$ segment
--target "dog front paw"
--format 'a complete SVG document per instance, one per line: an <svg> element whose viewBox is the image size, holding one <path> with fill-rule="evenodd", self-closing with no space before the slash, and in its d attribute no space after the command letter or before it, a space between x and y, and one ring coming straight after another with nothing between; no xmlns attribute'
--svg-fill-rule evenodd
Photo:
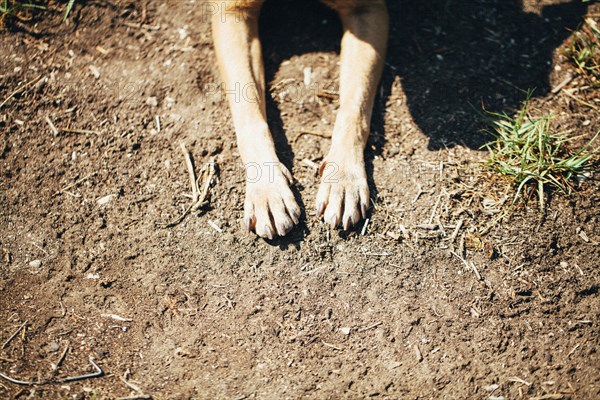
<svg viewBox="0 0 600 400"><path fill-rule="evenodd" d="M286 236L299 221L301 211L289 186L292 181L292 176L285 166L278 162L276 163L252 163L247 165L246 186L246 196L244 206L244 220L246 228L250 231L254 231L259 236L263 238L272 239L277 236Z"/></svg>
<svg viewBox="0 0 600 400"><path fill-rule="evenodd" d="M337 160L325 161L320 169L322 180L316 198L317 216L324 216L324 221L334 228L341 226L345 231L358 224L362 219L366 218L369 201L369 191L364 163L363 161Z"/></svg>

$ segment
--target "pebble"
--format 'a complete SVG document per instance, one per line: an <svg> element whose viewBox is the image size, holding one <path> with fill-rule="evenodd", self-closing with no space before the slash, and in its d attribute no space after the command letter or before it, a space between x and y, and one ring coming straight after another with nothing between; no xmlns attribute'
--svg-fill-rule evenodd
<svg viewBox="0 0 600 400"><path fill-rule="evenodd" d="M345 335L349 335L350 333L350 328L348 327L344 327L340 328L340 331Z"/></svg>
<svg viewBox="0 0 600 400"><path fill-rule="evenodd" d="M59 344L57 342L53 341L54 342L49 342L46 347L46 350L49 352L57 352L60 348Z"/></svg>
<svg viewBox="0 0 600 400"><path fill-rule="evenodd" d="M153 107L157 107L158 105L158 101L157 97L153 97L155 96L147 98L146 103L148 105Z"/></svg>
<svg viewBox="0 0 600 400"><path fill-rule="evenodd" d="M93 76L97 79L101 78L100 77L100 71L96 66L90 65L89 68Z"/></svg>
<svg viewBox="0 0 600 400"><path fill-rule="evenodd" d="M97 204L100 205L104 205L108 203L112 200L113 195L107 195L97 200Z"/></svg>
<svg viewBox="0 0 600 400"><path fill-rule="evenodd" d="M29 262L29 266L35 268L40 268L42 264L41 260L37 259Z"/></svg>

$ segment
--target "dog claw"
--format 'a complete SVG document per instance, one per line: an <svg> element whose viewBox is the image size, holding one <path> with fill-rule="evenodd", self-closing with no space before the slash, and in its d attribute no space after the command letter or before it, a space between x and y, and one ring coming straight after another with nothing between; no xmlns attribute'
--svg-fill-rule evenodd
<svg viewBox="0 0 600 400"><path fill-rule="evenodd" d="M317 215L318 217L322 217L326 207L325 208L325 203L319 203L317 207Z"/></svg>

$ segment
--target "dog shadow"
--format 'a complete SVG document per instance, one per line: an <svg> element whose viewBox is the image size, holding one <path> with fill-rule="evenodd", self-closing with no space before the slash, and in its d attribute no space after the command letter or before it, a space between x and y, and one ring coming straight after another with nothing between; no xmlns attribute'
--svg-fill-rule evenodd
<svg viewBox="0 0 600 400"><path fill-rule="evenodd" d="M420 2L405 0L389 0L390 32L387 59L376 101L371 126L372 132L366 152L367 171L372 192L376 196L377 190L373 176L373 159L375 155L384 155L384 146L389 139L402 136L401 132L386 132L386 107L394 82L399 78L413 122L428 139L428 149L432 151L459 145L478 150L490 139L483 131L483 122L480 114L482 105L489 111L508 111L516 109L527 97L528 89L535 89L534 96L546 96L550 90L549 76L552 69L553 53L582 21L588 7L578 1L544 6L539 14L526 11L522 0L433 0ZM280 0L265 2L260 20L260 31L263 47L267 82L273 81L276 72L282 62L298 55L314 52L339 52L342 28L336 13L316 1ZM267 103L269 123L283 163L291 167L293 152L283 130L283 124L276 102L269 96ZM298 242L307 231L307 225L298 227L288 238L279 239L281 245Z"/></svg>

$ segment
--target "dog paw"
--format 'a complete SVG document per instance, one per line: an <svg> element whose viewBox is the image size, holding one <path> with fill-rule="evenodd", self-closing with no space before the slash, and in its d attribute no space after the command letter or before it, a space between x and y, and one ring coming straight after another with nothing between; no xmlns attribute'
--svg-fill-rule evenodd
<svg viewBox="0 0 600 400"><path fill-rule="evenodd" d="M254 163L246 166L247 170L246 181L246 196L244 206L244 220L245 226L249 231L253 231L262 238L272 239L277 236L283 236L290 232L299 221L301 211L290 188L293 179L291 174L286 167L279 163L268 163L262 165Z"/></svg>
<svg viewBox="0 0 600 400"><path fill-rule="evenodd" d="M366 217L369 203L369 191L364 163L360 162L350 162L343 160L337 161L325 161L320 168L322 179L316 198L317 216L324 216L324 221L334 228L341 226L346 231Z"/></svg>

